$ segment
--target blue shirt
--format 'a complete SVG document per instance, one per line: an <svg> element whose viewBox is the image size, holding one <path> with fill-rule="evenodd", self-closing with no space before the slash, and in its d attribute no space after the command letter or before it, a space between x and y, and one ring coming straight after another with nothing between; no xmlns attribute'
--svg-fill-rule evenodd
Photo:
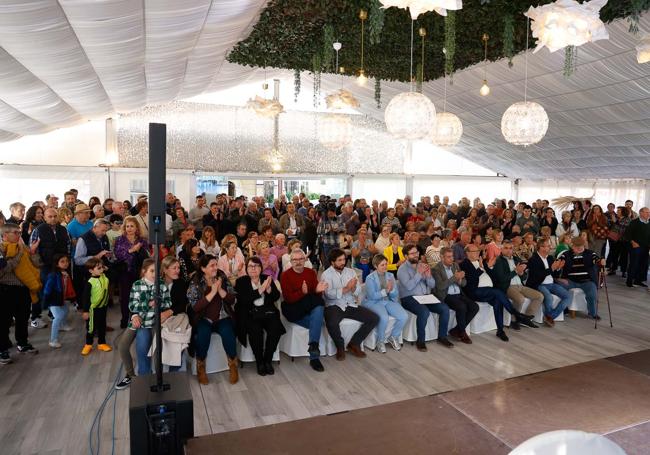
<svg viewBox="0 0 650 455"><path fill-rule="evenodd" d="M426 295L431 293L431 289L435 287L435 281L433 277L425 277L417 272L417 267L415 267L407 261L400 266L397 272L398 285L400 298L404 299L405 297Z"/></svg>
<svg viewBox="0 0 650 455"><path fill-rule="evenodd" d="M72 240L80 237L87 232L93 227L93 222L89 220L84 224L79 223L75 217L67 226L67 230Z"/></svg>

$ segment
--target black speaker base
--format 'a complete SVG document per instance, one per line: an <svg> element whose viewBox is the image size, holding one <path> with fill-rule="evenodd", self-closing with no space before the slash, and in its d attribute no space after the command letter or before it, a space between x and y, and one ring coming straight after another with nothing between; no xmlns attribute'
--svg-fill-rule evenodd
<svg viewBox="0 0 650 455"><path fill-rule="evenodd" d="M164 384L169 386L169 389L161 392L154 390L157 386L155 375L136 376L130 386L130 404L129 408L130 424L130 440L131 454L136 455L154 454L159 455L167 454L172 455L183 453L183 446L188 439L194 436L193 425L193 403L188 373L182 372L164 373Z"/></svg>

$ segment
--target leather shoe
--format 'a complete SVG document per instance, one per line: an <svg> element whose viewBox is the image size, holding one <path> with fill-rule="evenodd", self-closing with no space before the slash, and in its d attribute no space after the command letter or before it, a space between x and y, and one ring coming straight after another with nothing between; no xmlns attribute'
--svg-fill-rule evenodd
<svg viewBox="0 0 650 455"><path fill-rule="evenodd" d="M324 370L324 368L322 364L319 359L313 359L311 360L310 361L310 365L312 368L314 370L318 372L323 372Z"/></svg>
<svg viewBox="0 0 650 455"><path fill-rule="evenodd" d="M337 348L337 351L335 356L337 361L343 361L345 358L345 350L342 348Z"/></svg>
<svg viewBox="0 0 650 455"><path fill-rule="evenodd" d="M424 342L416 342L416 346L418 351L423 352L427 352L427 348Z"/></svg>
<svg viewBox="0 0 650 455"><path fill-rule="evenodd" d="M258 362L260 363L257 363L257 371L258 375L263 376L265 376L267 373L265 366L266 365L262 362Z"/></svg>
<svg viewBox="0 0 650 455"><path fill-rule="evenodd" d="M268 362L264 362L264 365L266 372L267 375L274 375L274 371L275 372L271 361L266 361Z"/></svg>
<svg viewBox="0 0 650 455"><path fill-rule="evenodd" d="M448 331L448 334L457 339L462 341L462 332L460 332L457 328L453 328Z"/></svg>
<svg viewBox="0 0 650 455"><path fill-rule="evenodd" d="M445 337L439 337L436 341L440 344L448 348L452 348L455 346Z"/></svg>
<svg viewBox="0 0 650 455"><path fill-rule="evenodd" d="M365 352L362 351L358 345L348 344L347 348L350 352L350 353L356 357L361 358L365 358L366 356Z"/></svg>
<svg viewBox="0 0 650 455"><path fill-rule="evenodd" d="M497 331L496 336L502 340L502 341L507 342L510 340L503 330L499 330L501 331Z"/></svg>
<svg viewBox="0 0 650 455"><path fill-rule="evenodd" d="M532 328L538 328L538 325L533 322L532 320L527 319L525 320L521 320L518 322L522 325Z"/></svg>
<svg viewBox="0 0 650 455"><path fill-rule="evenodd" d="M519 321L518 321L516 317L513 317L513 318L510 323L510 328L516 331L517 331L521 330Z"/></svg>
<svg viewBox="0 0 650 455"><path fill-rule="evenodd" d="M472 341L470 337L468 336L466 332L463 332L461 335L460 339L463 343L468 344L472 344Z"/></svg>
<svg viewBox="0 0 650 455"><path fill-rule="evenodd" d="M649 286L643 282L639 281L635 281L637 282L634 282L634 285L646 288Z"/></svg>
<svg viewBox="0 0 650 455"><path fill-rule="evenodd" d="M543 322L549 327L554 327L555 324L554 321L550 316L544 315Z"/></svg>

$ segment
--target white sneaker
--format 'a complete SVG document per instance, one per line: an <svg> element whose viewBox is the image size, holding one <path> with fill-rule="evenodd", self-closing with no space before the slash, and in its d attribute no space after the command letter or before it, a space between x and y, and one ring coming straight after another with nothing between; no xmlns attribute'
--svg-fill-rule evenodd
<svg viewBox="0 0 650 455"><path fill-rule="evenodd" d="M386 350L385 343L383 342L378 341L377 343L376 350L380 352L380 353L384 353L388 352Z"/></svg>
<svg viewBox="0 0 650 455"><path fill-rule="evenodd" d="M40 318L37 318L31 321L31 327L39 329L43 329L47 327L49 325Z"/></svg>
<svg viewBox="0 0 650 455"><path fill-rule="evenodd" d="M56 341L54 342L51 341L48 343L50 347L54 349L58 349L62 347L62 345L58 342Z"/></svg>
<svg viewBox="0 0 650 455"><path fill-rule="evenodd" d="M401 345L400 344L396 337L391 336L391 337L388 338L388 341L394 350L398 351L401 349Z"/></svg>
<svg viewBox="0 0 650 455"><path fill-rule="evenodd" d="M74 329L69 325L64 325L58 329L61 331L66 332L72 331Z"/></svg>

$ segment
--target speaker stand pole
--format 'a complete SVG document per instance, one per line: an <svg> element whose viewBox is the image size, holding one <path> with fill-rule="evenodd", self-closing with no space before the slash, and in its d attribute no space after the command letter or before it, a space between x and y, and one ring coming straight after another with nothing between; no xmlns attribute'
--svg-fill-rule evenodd
<svg viewBox="0 0 650 455"><path fill-rule="evenodd" d="M160 285L161 277L160 272L159 249L158 237L160 232L162 221L160 216L153 216L154 225L153 226L155 239L153 259L155 263L155 276L154 289L155 311L156 350L154 354L156 358L156 384L151 386L151 392L161 392L170 390L170 385L163 382L162 349L161 322L161 307L162 299L160 293Z"/></svg>

